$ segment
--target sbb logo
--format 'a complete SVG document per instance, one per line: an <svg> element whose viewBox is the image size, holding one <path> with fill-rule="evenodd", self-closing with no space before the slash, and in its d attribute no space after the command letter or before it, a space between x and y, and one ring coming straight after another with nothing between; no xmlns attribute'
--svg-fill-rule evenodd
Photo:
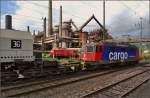
<svg viewBox="0 0 150 98"><path fill-rule="evenodd" d="M109 55L109 60L118 60L125 61L123 60L128 59L128 53L126 52L110 52Z"/></svg>

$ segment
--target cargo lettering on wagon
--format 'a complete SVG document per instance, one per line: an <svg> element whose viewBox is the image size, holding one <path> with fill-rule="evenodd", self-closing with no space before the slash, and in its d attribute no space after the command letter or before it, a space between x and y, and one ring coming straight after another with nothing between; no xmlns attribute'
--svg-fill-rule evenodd
<svg viewBox="0 0 150 98"><path fill-rule="evenodd" d="M110 61L115 60L119 60L123 61L127 59L128 59L128 53L126 52L110 52L109 55L109 59Z"/></svg>

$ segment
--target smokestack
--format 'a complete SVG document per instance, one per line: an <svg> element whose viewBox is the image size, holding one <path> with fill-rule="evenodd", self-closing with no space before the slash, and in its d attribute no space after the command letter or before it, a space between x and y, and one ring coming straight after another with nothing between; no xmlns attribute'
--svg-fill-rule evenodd
<svg viewBox="0 0 150 98"><path fill-rule="evenodd" d="M49 4L48 13L48 36L52 35L53 31L52 33L53 30L52 29L52 0L49 0Z"/></svg>
<svg viewBox="0 0 150 98"><path fill-rule="evenodd" d="M44 38L46 38L46 16L43 21L43 26Z"/></svg>
<svg viewBox="0 0 150 98"><path fill-rule="evenodd" d="M5 18L5 28L8 29L12 29L12 16L10 15L6 15Z"/></svg>
<svg viewBox="0 0 150 98"><path fill-rule="evenodd" d="M30 32L30 28L31 27L27 26L27 32Z"/></svg>
<svg viewBox="0 0 150 98"><path fill-rule="evenodd" d="M60 18L59 31L59 36L62 36L62 6L60 6Z"/></svg>
<svg viewBox="0 0 150 98"><path fill-rule="evenodd" d="M35 30L33 30L33 33L35 33ZM39 32L38 31L38 33L39 33Z"/></svg>

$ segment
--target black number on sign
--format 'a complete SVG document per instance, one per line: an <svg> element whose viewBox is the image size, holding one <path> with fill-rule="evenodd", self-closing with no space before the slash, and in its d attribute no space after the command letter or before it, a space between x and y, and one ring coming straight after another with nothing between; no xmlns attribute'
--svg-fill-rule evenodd
<svg viewBox="0 0 150 98"><path fill-rule="evenodd" d="M21 40L11 40L11 48L21 48Z"/></svg>

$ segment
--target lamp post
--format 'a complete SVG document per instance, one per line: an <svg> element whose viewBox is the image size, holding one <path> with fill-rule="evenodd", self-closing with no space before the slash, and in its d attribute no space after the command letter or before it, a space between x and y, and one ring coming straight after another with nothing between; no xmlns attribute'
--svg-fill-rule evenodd
<svg viewBox="0 0 150 98"><path fill-rule="evenodd" d="M103 0L103 24L105 30L105 0ZM103 42L105 39L105 31L103 31Z"/></svg>
<svg viewBox="0 0 150 98"><path fill-rule="evenodd" d="M142 19L144 18L140 17L140 27L141 31L140 32L140 37L142 41L142 32L143 26L142 28L143 24L142 26Z"/></svg>
<svg viewBox="0 0 150 98"><path fill-rule="evenodd" d="M142 47L142 35L143 27L142 22L143 18L141 16L140 19L140 25L139 23L140 27L140 35L141 43L140 41L141 49L140 53L141 51L141 58L143 56L142 51L143 50Z"/></svg>

